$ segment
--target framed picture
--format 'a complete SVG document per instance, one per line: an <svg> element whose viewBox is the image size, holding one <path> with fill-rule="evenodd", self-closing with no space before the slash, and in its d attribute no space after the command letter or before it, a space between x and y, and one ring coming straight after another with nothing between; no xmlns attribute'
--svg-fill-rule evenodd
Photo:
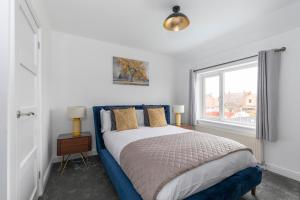
<svg viewBox="0 0 300 200"><path fill-rule="evenodd" d="M130 59L118 57L113 57L113 83L115 84L136 85L145 86L149 86L149 64L148 62Z"/></svg>

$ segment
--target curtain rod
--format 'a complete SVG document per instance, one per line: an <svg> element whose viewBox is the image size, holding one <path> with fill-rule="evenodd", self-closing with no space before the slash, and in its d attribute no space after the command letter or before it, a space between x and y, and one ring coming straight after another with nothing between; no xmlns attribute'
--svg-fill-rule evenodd
<svg viewBox="0 0 300 200"><path fill-rule="evenodd" d="M231 61L226 62L219 64L214 65L207 67L194 70L192 71L195 72L207 69L213 68L224 65L240 61L252 58L259 56L257 55L258 54L254 55L238 59ZM276 52L281 52L286 50L286 47L282 47L278 49L273 50Z"/></svg>

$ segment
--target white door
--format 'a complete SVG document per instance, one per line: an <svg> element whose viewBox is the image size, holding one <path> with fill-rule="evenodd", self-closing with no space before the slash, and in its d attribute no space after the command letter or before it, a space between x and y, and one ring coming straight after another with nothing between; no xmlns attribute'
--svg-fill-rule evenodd
<svg viewBox="0 0 300 200"><path fill-rule="evenodd" d="M38 162L37 158L38 154L38 149L37 145L38 137L37 117L38 109L38 57L38 26L28 6L26 0L17 0L16 3L15 17L16 23L15 29L16 45L16 57L15 80L15 88L16 108L17 112L16 116L17 120L17 139L16 144L17 166L17 191L16 189L17 200L30 200L35 198L36 196L38 184Z"/></svg>

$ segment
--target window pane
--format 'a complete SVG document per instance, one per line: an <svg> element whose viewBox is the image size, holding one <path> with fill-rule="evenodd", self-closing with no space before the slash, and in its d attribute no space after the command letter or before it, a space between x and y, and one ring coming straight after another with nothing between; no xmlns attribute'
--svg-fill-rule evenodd
<svg viewBox="0 0 300 200"><path fill-rule="evenodd" d="M209 77L204 79L205 91L205 98L204 102L205 102L203 115L204 113L204 118L214 119L219 118L220 113L219 112L219 76L212 76L214 77Z"/></svg>
<svg viewBox="0 0 300 200"><path fill-rule="evenodd" d="M224 116L225 120L232 122L241 123L248 125L255 125L256 121L256 108L257 86L257 67L251 67L253 68L248 68L224 73Z"/></svg>

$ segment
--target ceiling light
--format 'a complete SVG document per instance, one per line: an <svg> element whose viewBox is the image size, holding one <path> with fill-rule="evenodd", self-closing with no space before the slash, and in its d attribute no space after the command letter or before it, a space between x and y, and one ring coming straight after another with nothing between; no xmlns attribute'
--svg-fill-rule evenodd
<svg viewBox="0 0 300 200"><path fill-rule="evenodd" d="M170 31L179 31L185 29L190 23L190 22L187 16L182 13L178 12L180 11L180 6L176 6L178 5L174 6L172 10L173 10L174 13L173 13L166 18L163 24L164 28Z"/></svg>

